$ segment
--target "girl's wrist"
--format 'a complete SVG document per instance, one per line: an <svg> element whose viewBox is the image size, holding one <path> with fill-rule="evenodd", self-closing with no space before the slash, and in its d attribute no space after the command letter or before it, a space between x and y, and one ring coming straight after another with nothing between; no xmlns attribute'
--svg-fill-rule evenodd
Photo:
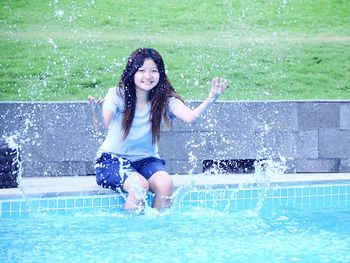
<svg viewBox="0 0 350 263"><path fill-rule="evenodd" d="M215 102L217 98L215 96L211 96L207 98L207 100L210 104Z"/></svg>

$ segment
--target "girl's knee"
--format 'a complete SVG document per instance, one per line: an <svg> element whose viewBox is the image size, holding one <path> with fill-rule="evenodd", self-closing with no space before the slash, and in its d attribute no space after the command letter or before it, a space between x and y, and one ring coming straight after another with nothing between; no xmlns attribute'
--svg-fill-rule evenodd
<svg viewBox="0 0 350 263"><path fill-rule="evenodd" d="M142 175L138 174L133 174L127 178L124 184L124 190L128 192L138 190L136 189L141 189L145 192L147 192L149 189L149 184L148 182Z"/></svg>
<svg viewBox="0 0 350 263"><path fill-rule="evenodd" d="M165 193L163 194L171 195L173 191L173 181L169 174L167 172L162 171L155 173L149 180L149 186L151 191L157 193Z"/></svg>

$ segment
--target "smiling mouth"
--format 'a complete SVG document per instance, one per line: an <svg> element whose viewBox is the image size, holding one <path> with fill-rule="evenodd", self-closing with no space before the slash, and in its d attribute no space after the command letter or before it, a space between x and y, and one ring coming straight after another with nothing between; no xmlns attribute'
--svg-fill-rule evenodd
<svg viewBox="0 0 350 263"><path fill-rule="evenodd" d="M148 84L153 84L155 82L153 81L142 81L142 83L147 85Z"/></svg>

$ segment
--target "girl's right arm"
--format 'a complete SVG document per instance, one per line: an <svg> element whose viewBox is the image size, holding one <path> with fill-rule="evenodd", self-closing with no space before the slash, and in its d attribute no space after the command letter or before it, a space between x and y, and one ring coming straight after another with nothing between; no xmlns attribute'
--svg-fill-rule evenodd
<svg viewBox="0 0 350 263"><path fill-rule="evenodd" d="M104 100L103 108L102 112L104 124L106 128L108 128L114 117L114 116L118 110L121 106L122 100L120 92L114 88L110 88L107 93Z"/></svg>
<svg viewBox="0 0 350 263"><path fill-rule="evenodd" d="M103 113L102 111L103 117L103 119L105 127L108 128L113 118L114 112L115 111L111 111L113 110L107 108L103 108Z"/></svg>
<svg viewBox="0 0 350 263"><path fill-rule="evenodd" d="M115 88L110 88L107 93L104 99L100 99L96 100L96 99L90 95L88 99L90 103L98 103L102 104L102 114L104 125L107 129L108 128L114 117L115 112L116 112L118 107L120 107L122 101L121 97L117 95Z"/></svg>

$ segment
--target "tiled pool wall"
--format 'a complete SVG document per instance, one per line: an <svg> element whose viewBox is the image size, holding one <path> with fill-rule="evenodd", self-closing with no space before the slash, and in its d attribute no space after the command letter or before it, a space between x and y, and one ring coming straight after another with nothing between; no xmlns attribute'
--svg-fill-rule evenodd
<svg viewBox="0 0 350 263"><path fill-rule="evenodd" d="M167 163L167 170L172 174L202 173L204 160L275 159L282 157L287 159L288 173L328 172L350 172L350 147L343 147L350 144L350 100L340 101L279 101L257 102L216 102L202 118L192 125L188 125L176 120L171 130L164 130L159 145L160 153ZM94 173L93 165L96 151L104 137L105 131L102 124L100 107L96 107L97 115L93 115L93 108L85 102L0 102L0 136L16 135L16 141L20 144L23 167L23 176L57 176L86 175ZM190 107L198 105L200 101L188 101ZM92 121L92 116L97 116L97 122Z"/></svg>
<svg viewBox="0 0 350 263"><path fill-rule="evenodd" d="M204 188L188 190L184 189L174 200L174 206L179 208L184 207L197 206L218 209L241 210L251 210L257 207L258 203L269 209L289 208L306 209L328 208L332 207L341 208L350 207L350 184L346 183L341 183L337 184L308 185L292 186L272 186L266 190L254 187L241 189L228 187L226 188ZM0 218L14 218L31 216L36 214L71 215L78 212L105 211L113 212L122 210L124 202L124 197L119 194L106 194L100 195L61 196L55 197L31 197L19 199L0 199ZM149 194L147 198L149 206L151 204L153 195Z"/></svg>

